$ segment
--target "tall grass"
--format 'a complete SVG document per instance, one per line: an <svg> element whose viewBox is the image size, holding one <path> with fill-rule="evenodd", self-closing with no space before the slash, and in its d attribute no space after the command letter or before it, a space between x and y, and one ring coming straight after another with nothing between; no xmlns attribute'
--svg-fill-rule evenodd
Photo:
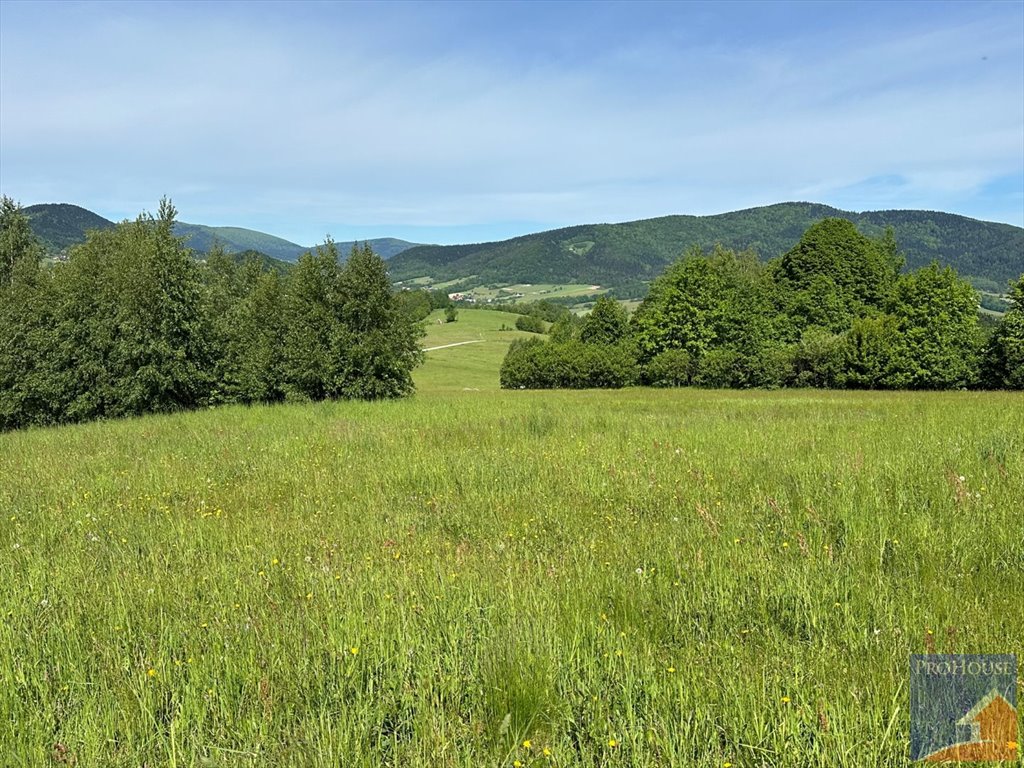
<svg viewBox="0 0 1024 768"><path fill-rule="evenodd" d="M148 766L616 766L902 766L908 761L907 654L920 651L1021 652L1024 633L1024 402L1014 394L629 391L617 392L439 392L396 403L237 408L0 435L0 763L13 765Z"/></svg>

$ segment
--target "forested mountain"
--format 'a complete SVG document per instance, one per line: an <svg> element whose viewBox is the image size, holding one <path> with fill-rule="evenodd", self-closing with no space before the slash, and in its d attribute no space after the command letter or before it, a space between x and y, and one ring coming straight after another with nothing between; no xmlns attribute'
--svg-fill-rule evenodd
<svg viewBox="0 0 1024 768"><path fill-rule="evenodd" d="M76 205L61 203L59 204L42 204L25 207L24 212L28 218L32 231L41 242L48 253L54 254L61 253L71 246L83 242L87 231L111 229L115 226L114 222Z"/></svg>
<svg viewBox="0 0 1024 768"><path fill-rule="evenodd" d="M692 244L707 248L717 244L736 250L753 249L764 261L789 251L810 225L827 217L848 219L866 236L878 237L891 225L909 270L935 261L950 266L979 286L998 291L1024 272L1024 229L940 212L901 210L852 213L813 203L785 203L712 216L678 215L617 224L582 225L527 235L500 242L451 246L417 245L392 238L371 239L366 243L389 263L391 278L398 281L427 275L439 281L473 277L481 283L592 283L613 287L652 280ZM176 222L174 234L188 237L187 245L198 253L207 253L217 242L229 253L256 251L278 260L293 262L309 248L257 231L233 227L214 227ZM49 253L58 253L83 240L86 229L111 229L115 224L83 208L68 204L48 204L25 207L32 229ZM351 241L336 243L342 254L351 250Z"/></svg>
<svg viewBox="0 0 1024 768"><path fill-rule="evenodd" d="M254 251L280 261L295 262L301 254L311 250L311 246L304 246L258 231L235 227L217 227L175 222L174 235L187 237L186 245L198 253L207 253L218 243L229 253L241 253ZM113 228L115 223L77 205L63 203L34 205L24 208L33 232L42 242L49 254L61 254L71 246L85 241L85 233L92 229L104 230ZM382 258L387 259L416 244L393 238L375 238L365 242ZM336 243L340 253L347 253L355 243L351 242Z"/></svg>
<svg viewBox="0 0 1024 768"><path fill-rule="evenodd" d="M576 226L524 236L500 242L452 246L419 246L406 250L388 263L393 280L402 280L424 275L443 281L474 276L479 282L508 283L594 283L612 287L638 280L652 280L692 244L708 249L717 243L734 250L754 249L763 260L780 256L795 245L809 225L828 217L848 219L866 236L878 237L891 225L909 270L935 261L954 268L963 276L980 279L1000 288L1024 272L1024 229L1005 224L985 222L957 215L924 211L887 211L852 213L813 203L784 203L712 216L671 216L625 223Z"/></svg>
<svg viewBox="0 0 1024 768"><path fill-rule="evenodd" d="M228 252L256 251L279 260L293 262L310 248L261 232L237 227L217 227L177 222L174 228L174 235L186 238L186 245L198 253L208 252L218 243Z"/></svg>

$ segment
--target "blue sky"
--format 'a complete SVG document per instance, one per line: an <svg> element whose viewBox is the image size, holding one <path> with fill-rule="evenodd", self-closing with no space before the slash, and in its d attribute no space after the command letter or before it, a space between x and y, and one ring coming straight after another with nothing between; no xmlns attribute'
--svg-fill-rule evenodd
<svg viewBox="0 0 1024 768"><path fill-rule="evenodd" d="M579 223L623 221L677 213L708 214L790 200L810 200L848 209L925 208L1024 226L1024 2L698 3L186 3L28 3L0 0L0 191L24 203L75 202L112 219L132 218L168 194L186 222L255 228L310 246L328 234L339 240L392 236L423 242L475 242Z"/></svg>

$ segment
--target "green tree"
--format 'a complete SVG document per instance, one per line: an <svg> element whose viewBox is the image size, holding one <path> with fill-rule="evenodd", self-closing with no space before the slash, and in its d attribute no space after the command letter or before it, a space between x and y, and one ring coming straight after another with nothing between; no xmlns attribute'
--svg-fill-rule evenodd
<svg viewBox="0 0 1024 768"><path fill-rule="evenodd" d="M942 268L934 264L901 277L892 295L890 313L894 319L897 331L890 372L885 380L886 385L894 388L925 389L963 388L976 383L978 372L979 333L978 326L978 297L971 285L958 277L950 267Z"/></svg>
<svg viewBox="0 0 1024 768"><path fill-rule="evenodd" d="M209 388L210 346L202 303L203 288L198 266L181 239L172 235L176 210L166 198L160 204L157 218L146 213L111 230L90 232L85 243L73 249L68 263L57 269L54 278L57 308L55 368L61 372L59 388L64 419L75 420L108 416L121 416L194 407L202 402Z"/></svg>
<svg viewBox="0 0 1024 768"><path fill-rule="evenodd" d="M424 321L429 315L433 308L430 293L424 290L401 290L396 293L396 300L403 313L415 322Z"/></svg>
<svg viewBox="0 0 1024 768"><path fill-rule="evenodd" d="M624 345L609 345L587 344L577 341L562 343L547 342L534 339L518 339L511 344L500 371L500 381L503 388L519 389L572 388L618 388L635 383L637 376L636 361Z"/></svg>
<svg viewBox="0 0 1024 768"><path fill-rule="evenodd" d="M39 260L42 250L32 235L26 216L10 198L0 198L0 431L35 424L47 424L58 420L60 414L53 390L56 372L53 368L53 293L51 276L41 268Z"/></svg>
<svg viewBox="0 0 1024 768"><path fill-rule="evenodd" d="M274 402L282 400L286 396L285 366L285 334L282 284L276 272L260 272L252 287L239 302L232 314L233 324L226 353L231 363L232 378L231 399L241 402Z"/></svg>
<svg viewBox="0 0 1024 768"><path fill-rule="evenodd" d="M694 247L653 282L649 293L632 316L632 328L641 362L646 362L658 354L670 349L683 349L696 361L716 344L725 311L721 298L724 282L698 247Z"/></svg>
<svg viewBox="0 0 1024 768"><path fill-rule="evenodd" d="M584 317L579 334L580 341L587 344L617 344L626 338L630 331L628 314L623 306L613 299L601 295L597 300L591 312Z"/></svg>
<svg viewBox="0 0 1024 768"><path fill-rule="evenodd" d="M37 265L42 255L42 248L32 231L29 220L18 203L6 195L0 198L0 290L10 284L16 264L22 260Z"/></svg>
<svg viewBox="0 0 1024 768"><path fill-rule="evenodd" d="M896 319L891 315L885 314L873 317L856 319L843 339L843 363L838 379L844 387L873 389L889 387L894 373L896 351L899 344L899 329Z"/></svg>
<svg viewBox="0 0 1024 768"><path fill-rule="evenodd" d="M454 306L450 306L445 309L445 323L452 323L457 321L458 313Z"/></svg>
<svg viewBox="0 0 1024 768"><path fill-rule="evenodd" d="M1010 296L1012 303L987 343L984 353L982 382L989 388L1024 390L1024 274L1015 283L1011 283Z"/></svg>
<svg viewBox="0 0 1024 768"><path fill-rule="evenodd" d="M798 386L815 387L833 387L837 385L843 366L843 337L820 327L813 326L804 330L800 340L793 348L793 383Z"/></svg>
<svg viewBox="0 0 1024 768"><path fill-rule="evenodd" d="M405 396L413 391L412 369L424 359L419 344L424 329L401 312L393 294L385 263L367 243L361 248L354 247L339 276L338 291L340 297L342 329L335 338L336 366L339 395L344 397L364 399L381 399Z"/></svg>
<svg viewBox="0 0 1024 768"><path fill-rule="evenodd" d="M643 377L644 383L656 387L679 387L689 385L693 372L693 366L691 358L685 350L679 349L671 349L660 353L650 360L645 367Z"/></svg>
<svg viewBox="0 0 1024 768"><path fill-rule="evenodd" d="M541 334L545 333L545 325L543 320L536 316L532 315L520 315L516 320L515 326L517 330L533 333Z"/></svg>
<svg viewBox="0 0 1024 768"><path fill-rule="evenodd" d="M818 326L834 333L841 333L848 329L854 318L882 311L896 282L901 261L891 232L878 243L859 233L854 224L844 219L827 218L809 227L796 245L773 266L774 276L780 287L781 309L791 322L788 341L797 340L805 327Z"/></svg>
<svg viewBox="0 0 1024 768"><path fill-rule="evenodd" d="M341 396L338 358L352 340L345 338L341 324L342 302L338 285L339 277L338 254L335 244L329 238L325 244L301 256L289 277L282 302L284 333L282 369L285 391L289 398L316 400Z"/></svg>

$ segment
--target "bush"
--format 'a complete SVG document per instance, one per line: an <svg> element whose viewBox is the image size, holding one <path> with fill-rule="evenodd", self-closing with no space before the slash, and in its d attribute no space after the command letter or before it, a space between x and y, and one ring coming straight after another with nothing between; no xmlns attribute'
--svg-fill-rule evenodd
<svg viewBox="0 0 1024 768"><path fill-rule="evenodd" d="M692 376L692 359L687 351L680 349L672 349L657 354L647 365L644 371L644 381L651 386L658 387L674 387L685 386L689 383Z"/></svg>
<svg viewBox="0 0 1024 768"><path fill-rule="evenodd" d="M545 333L546 329L544 322L538 317L530 315L522 315L517 318L515 325L517 329L522 331L540 334Z"/></svg>
<svg viewBox="0 0 1024 768"><path fill-rule="evenodd" d="M500 369L500 384L502 388L510 389L529 388L548 388L552 386L551 378L542 359L546 351L544 342L536 338L517 339L511 344Z"/></svg>
<svg viewBox="0 0 1024 768"><path fill-rule="evenodd" d="M627 347L588 345L576 341L560 344L533 339L520 339L512 344L501 367L500 378L502 388L526 388L530 389L563 388L577 389L590 388L619 388L636 383L637 367L635 359Z"/></svg>
<svg viewBox="0 0 1024 768"><path fill-rule="evenodd" d="M450 306L445 309L445 323L452 323L457 321L458 311L452 306Z"/></svg>
<svg viewBox="0 0 1024 768"><path fill-rule="evenodd" d="M820 327L810 327L804 331L794 351L794 385L802 387L830 387L835 386L844 363L844 346L843 337Z"/></svg>
<svg viewBox="0 0 1024 768"><path fill-rule="evenodd" d="M724 388L737 386L742 377L742 356L734 350L724 348L710 349L698 360L692 381L697 386L709 388Z"/></svg>

